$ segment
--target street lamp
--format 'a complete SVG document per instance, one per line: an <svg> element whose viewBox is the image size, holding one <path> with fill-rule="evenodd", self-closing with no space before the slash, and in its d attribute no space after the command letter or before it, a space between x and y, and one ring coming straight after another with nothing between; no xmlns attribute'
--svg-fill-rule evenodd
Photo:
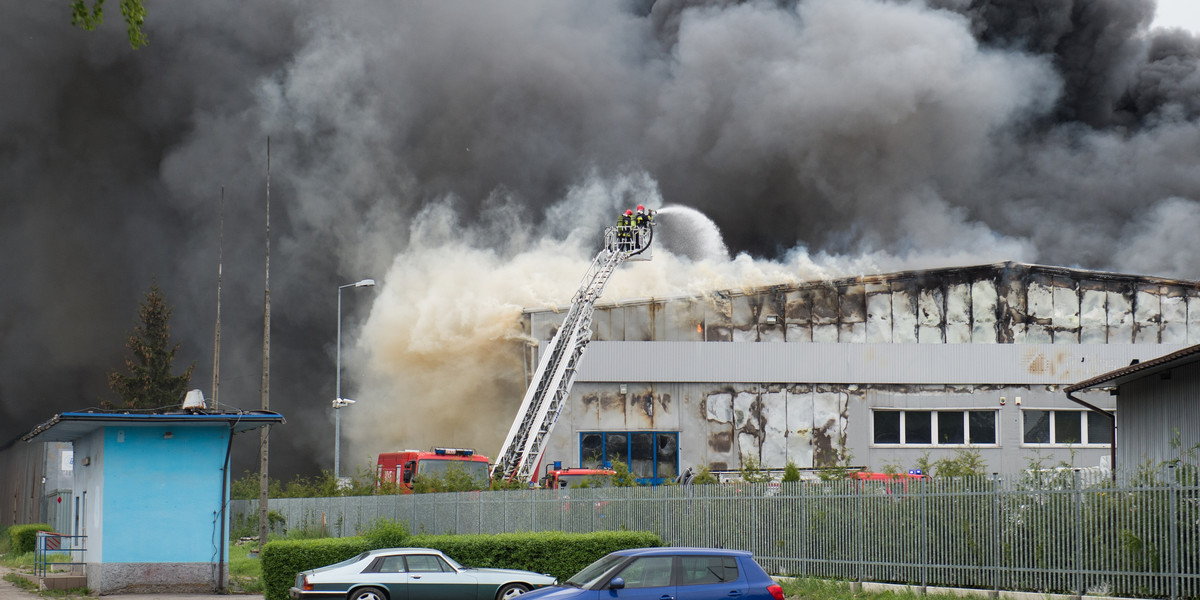
<svg viewBox="0 0 1200 600"><path fill-rule="evenodd" d="M340 409L354 403L354 400L345 399L341 397L340 388L341 368L340 364L341 348L341 290L350 287L372 287L376 285L374 279L364 279L354 283L338 286L338 311L337 334L336 379L335 398L332 403L335 413L335 441L334 474L335 482L339 481L340 477Z"/></svg>

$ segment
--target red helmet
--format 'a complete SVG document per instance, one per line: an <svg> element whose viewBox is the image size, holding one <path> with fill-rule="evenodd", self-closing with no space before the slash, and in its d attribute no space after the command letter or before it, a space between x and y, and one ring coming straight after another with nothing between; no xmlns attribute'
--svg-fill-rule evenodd
<svg viewBox="0 0 1200 600"><path fill-rule="evenodd" d="M645 207L641 205L638 205L637 207L637 211L640 213L645 211Z"/></svg>
<svg viewBox="0 0 1200 600"><path fill-rule="evenodd" d="M626 210L625 213L626 216L631 216L633 213L633 211L631 210Z"/></svg>

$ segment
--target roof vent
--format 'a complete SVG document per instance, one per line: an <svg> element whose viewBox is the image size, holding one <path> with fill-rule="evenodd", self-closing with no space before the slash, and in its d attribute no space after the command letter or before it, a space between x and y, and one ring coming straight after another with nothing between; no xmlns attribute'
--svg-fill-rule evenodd
<svg viewBox="0 0 1200 600"><path fill-rule="evenodd" d="M182 407L185 410L204 410L206 406L202 391L199 389L193 389L186 394Z"/></svg>

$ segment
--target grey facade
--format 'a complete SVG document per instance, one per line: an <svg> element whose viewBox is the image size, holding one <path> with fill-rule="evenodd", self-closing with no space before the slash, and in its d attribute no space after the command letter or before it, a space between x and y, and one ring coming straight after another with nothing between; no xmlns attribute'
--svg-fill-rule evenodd
<svg viewBox="0 0 1200 600"><path fill-rule="evenodd" d="M781 468L790 461L805 469L847 464L875 469L914 467L920 459L939 460L967 448L978 450L992 472L1014 472L1035 463L1107 466L1110 449L1107 421L1064 397L1063 386L1200 342L1200 283L1013 263L1000 264L898 273L719 292L699 297L622 300L596 306L592 340L543 459L571 465L593 462L599 456L625 459L645 478L667 479L686 467L737 470L746 456L769 468ZM523 326L533 339L548 340L562 319L562 311L526 310ZM1103 391L1084 394L1098 408L1113 410L1115 400ZM538 346L530 346L530 364L536 364Z"/></svg>
<svg viewBox="0 0 1200 600"><path fill-rule="evenodd" d="M1200 465L1200 346L1192 346L1173 353L1109 372L1066 388L1068 396L1091 390L1111 390L1117 397L1117 463L1120 468L1135 469L1158 466L1179 461Z"/></svg>

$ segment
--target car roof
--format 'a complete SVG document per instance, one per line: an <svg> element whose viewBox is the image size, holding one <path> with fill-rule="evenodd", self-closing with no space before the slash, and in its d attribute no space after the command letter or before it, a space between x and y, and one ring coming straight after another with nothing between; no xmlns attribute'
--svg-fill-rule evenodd
<svg viewBox="0 0 1200 600"><path fill-rule="evenodd" d="M419 547L400 547L398 548L387 548L371 550L367 552L372 556L380 554L399 554L422 553L442 553L438 550Z"/></svg>
<svg viewBox="0 0 1200 600"><path fill-rule="evenodd" d="M701 547L655 547L651 548L642 548L621 550L611 553L620 556L651 556L668 554L671 555L711 555L715 554L751 557L753 552L743 550Z"/></svg>

